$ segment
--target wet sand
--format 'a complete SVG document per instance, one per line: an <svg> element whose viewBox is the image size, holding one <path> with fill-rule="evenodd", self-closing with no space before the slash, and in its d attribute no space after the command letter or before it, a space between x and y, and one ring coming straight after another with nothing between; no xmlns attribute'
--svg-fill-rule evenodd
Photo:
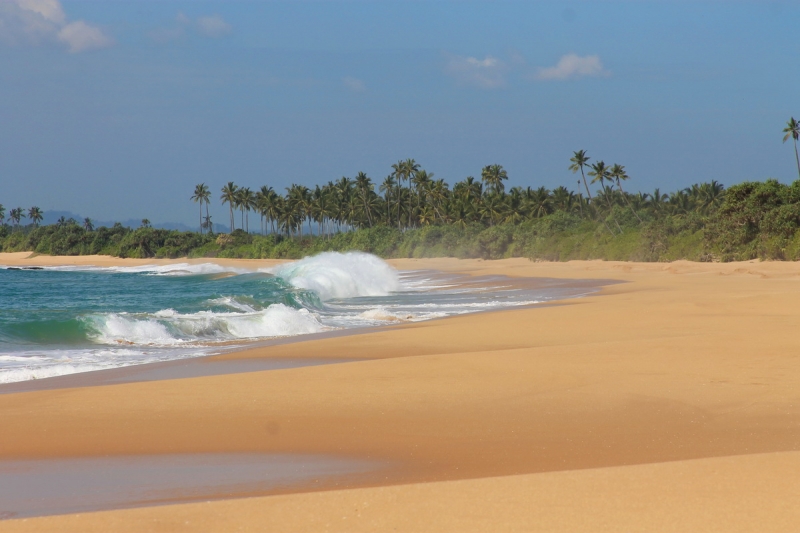
<svg viewBox="0 0 800 533"><path fill-rule="evenodd" d="M799 522L800 470L800 265L794 263L648 264L602 262L534 263L524 260L493 261L436 259L392 261L400 269L429 269L466 274L573 279L612 279L627 282L604 287L598 294L552 306L476 314L387 328L373 332L255 348L222 358L352 359L346 363L146 382L0 395L0 459L10 460L159 454L230 453L297 453L385 461L393 467L334 486L293 487L288 494L0 522L0 531L199 531L218 530L347 531L370 530L435 531L537 530L548 531L794 531Z"/></svg>

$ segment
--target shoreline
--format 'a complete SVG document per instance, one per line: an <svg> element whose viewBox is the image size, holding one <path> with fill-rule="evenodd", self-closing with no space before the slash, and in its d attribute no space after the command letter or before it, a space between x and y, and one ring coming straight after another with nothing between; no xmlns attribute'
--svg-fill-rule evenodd
<svg viewBox="0 0 800 533"><path fill-rule="evenodd" d="M349 355L357 360L346 364L4 395L0 396L0 419L9 435L0 442L0 458L73 457L122 454L275 452L312 453L338 452L350 457L390 459L403 467L351 490L306 490L284 495L0 522L0 531L80 530L135 530L146 522L168 532L170 522L191 518L201 532L201 522L256 527L265 520L264 507L276 513L270 525L283 530L313 530L330 521L332 530L370 529L367 522L332 522L354 495L373 503L368 515L388 528L454 530L464 522L454 509L469 509L472 531L561 516L581 517L582 507L593 495L583 493L548 510L536 504L578 480L615 480L617 493L634 486L630 472L661 471L663 479L649 479L665 495L682 487L688 499L687 526L709 529L708 512L701 512L698 479L710 463L734 481L715 502L716 510L747 509L754 516L765 516L752 505L745 475L754 460L776 483L765 498L788 505L792 493L784 488L800 467L800 373L794 363L799 345L793 334L800 306L793 293L800 279L800 266L793 263L616 263L606 262L534 263L524 260L388 260L395 268L518 277L613 278L629 283L606 286L594 295L553 306L456 316L344 337L309 340L253 349L249 356L275 358ZM649 514L642 508L598 502L595 511L616 528L628 527ZM505 519L478 504L482 486L502 501L516 502ZM319 522L287 510L319 505ZM603 530L590 527L574 528L566 517L551 530ZM416 513L439 501L440 514ZM661 510L663 502L648 500L646 505ZM672 530L666 522L647 529Z"/></svg>

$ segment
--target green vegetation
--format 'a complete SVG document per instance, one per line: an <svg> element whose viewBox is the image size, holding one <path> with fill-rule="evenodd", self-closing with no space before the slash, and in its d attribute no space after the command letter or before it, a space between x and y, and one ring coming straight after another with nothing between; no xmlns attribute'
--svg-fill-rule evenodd
<svg viewBox="0 0 800 533"><path fill-rule="evenodd" d="M145 222L137 230L121 226L95 228L87 218L82 225L71 219L45 226L20 226L15 218L0 227L0 250L5 251L27 251L55 255L105 254L122 257L179 257L296 258L325 251L363 250L385 257L430 257L439 256L495 258L526 257L536 260L603 259L614 260L665 261L680 259L703 261L727 261L757 258L800 260L800 181L785 186L774 180L744 183L725 190L715 182L701 184L667 195L656 190L651 194L631 194L606 186L590 202L565 188L512 191L505 195L495 185L490 193L482 192L482 184L473 180L461 182L444 197L450 201L436 202L414 189L402 200L378 201L362 193L352 184L343 217L335 214L316 220L318 235L297 231L270 232L270 225L263 224L261 236L238 229L227 235L154 229ZM278 229L286 226L279 221L306 220L302 215L281 215L265 221ZM400 217L400 229L396 228L398 208L401 215L410 210L420 216L412 228L407 217ZM397 191L395 183L388 190Z"/></svg>
<svg viewBox="0 0 800 533"><path fill-rule="evenodd" d="M775 180L742 183L727 190L715 181L697 184L677 192L627 193L621 184L630 178L622 165L595 162L582 150L573 153L568 169L580 176L578 194L562 186L555 189L514 187L506 192L507 171L499 164L483 167L480 181L470 176L450 187L411 159L398 161L376 191L376 184L363 172L312 189L294 183L282 196L266 185L255 192L229 181L221 190L220 202L228 205L232 233L214 235L209 212L211 193L205 183L197 185L190 199L199 204L199 233L153 229L146 218L137 230L121 226L95 228L92 221L59 220L55 225L39 226L43 213L37 206L28 210L29 225L22 225L25 209L12 208L6 221L6 210L0 203L0 251L27 251L55 255L105 254L122 257L169 257L296 258L325 251L363 250L385 257L429 257L440 256L493 258L526 257L536 260L596 259L650 261L690 260L703 261L728 261L758 258L800 260L800 180L786 186ZM784 130L784 142L793 138L799 175L798 143L800 124L792 118ZM260 229L250 233L249 223L251 212L259 215ZM593 195L589 184L600 186Z"/></svg>

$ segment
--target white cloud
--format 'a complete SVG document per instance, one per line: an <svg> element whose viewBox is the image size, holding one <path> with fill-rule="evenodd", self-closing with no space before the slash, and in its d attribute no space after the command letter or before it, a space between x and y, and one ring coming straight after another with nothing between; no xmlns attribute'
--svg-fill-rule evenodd
<svg viewBox="0 0 800 533"><path fill-rule="evenodd" d="M90 25L82 21L77 21L65 25L57 34L58 40L64 43L69 47L69 51L73 53L104 48L113 45L113 40L108 37L98 28Z"/></svg>
<svg viewBox="0 0 800 533"><path fill-rule="evenodd" d="M196 22L197 29L200 34L212 38L216 38L224 36L231 32L232 26L218 15L213 15L211 16L199 17Z"/></svg>
<svg viewBox="0 0 800 533"><path fill-rule="evenodd" d="M359 79L352 77L349 76L342 78L343 84L349 89L354 92L362 92L366 91L366 87L363 81Z"/></svg>
<svg viewBox="0 0 800 533"><path fill-rule="evenodd" d="M585 77L608 77L611 73L604 68L598 55L589 55L582 57L575 54L568 54L561 57L555 67L540 68L536 78L542 80L567 80Z"/></svg>
<svg viewBox="0 0 800 533"><path fill-rule="evenodd" d="M502 87L506 84L505 76L508 70L507 65L502 61L491 56L486 56L483 60L473 57L452 56L445 67L445 73L456 79L459 83L471 85L487 89Z"/></svg>
<svg viewBox="0 0 800 533"><path fill-rule="evenodd" d="M69 21L59 0L0 0L0 41L13 46L29 45L33 46L56 43L66 46L72 53L102 48L112 45L114 41L100 29L81 20Z"/></svg>

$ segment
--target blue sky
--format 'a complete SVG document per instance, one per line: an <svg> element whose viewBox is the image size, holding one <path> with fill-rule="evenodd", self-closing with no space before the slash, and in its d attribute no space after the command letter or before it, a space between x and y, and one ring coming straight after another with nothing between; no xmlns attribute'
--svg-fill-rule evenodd
<svg viewBox="0 0 800 533"><path fill-rule="evenodd" d="M672 190L715 179L727 185L772 177L788 182L797 178L792 147L781 143L781 130L790 116L800 117L800 42L797 38L800 2L668 1L517 2L507 1L229 1L225 2L0 0L0 202L7 207L37 205L46 210L68 210L100 220L139 218L195 224L196 206L188 200L196 183L206 182L216 194L226 181L256 188L266 184L280 190L294 182L311 186L364 171L380 182L397 160L410 157L451 184L496 162L508 169L511 186L576 186L576 178L566 169L573 150L585 149L593 159L627 165L631 190ZM218 204L216 221L226 220Z"/></svg>

